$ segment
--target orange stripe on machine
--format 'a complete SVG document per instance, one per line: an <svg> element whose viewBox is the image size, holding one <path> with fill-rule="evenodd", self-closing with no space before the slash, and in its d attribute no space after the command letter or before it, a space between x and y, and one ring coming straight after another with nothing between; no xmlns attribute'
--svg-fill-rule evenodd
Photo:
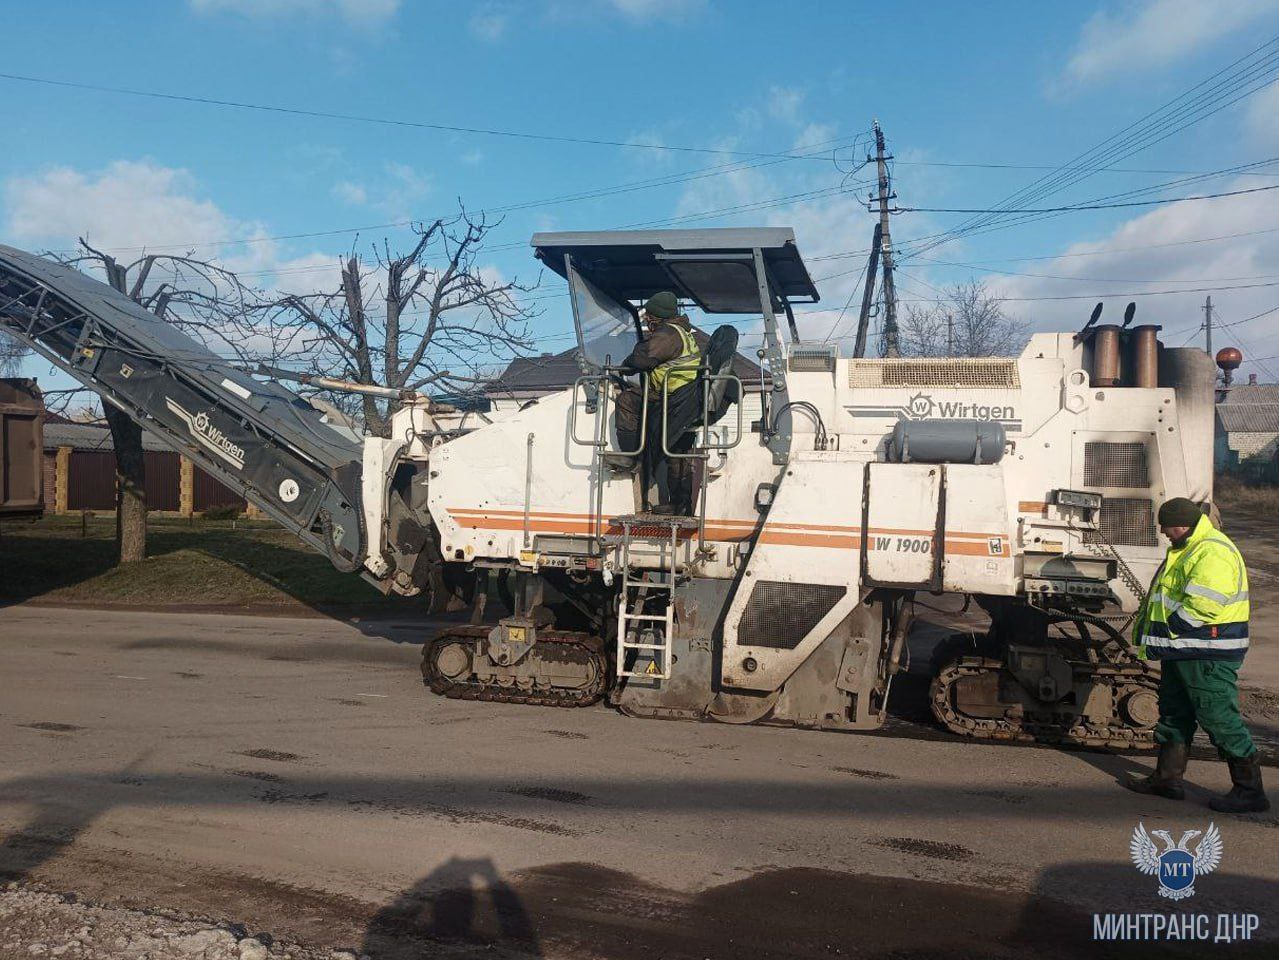
<svg viewBox="0 0 1279 960"><path fill-rule="evenodd" d="M523 511L498 509L454 509L446 511L462 528L521 531L527 526L529 531L568 534L590 534L594 532L593 518L590 514L544 511L531 511L526 522ZM829 549L860 550L862 543L862 528L853 526L789 523L767 523L760 532L759 543ZM1003 534L947 530L945 537L945 552L950 555L969 556L1006 557L1010 555L1009 538ZM707 519L705 536L712 541L733 542L748 539L757 526L757 521L726 519ZM916 538L933 542L936 532L929 530L886 528L870 528L867 549L894 549L898 538ZM605 533L620 534L621 530L617 524L609 524Z"/></svg>

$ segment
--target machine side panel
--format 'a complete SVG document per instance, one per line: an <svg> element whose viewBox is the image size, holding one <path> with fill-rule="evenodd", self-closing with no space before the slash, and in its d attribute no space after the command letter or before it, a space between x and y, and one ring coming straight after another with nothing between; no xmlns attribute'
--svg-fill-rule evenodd
<svg viewBox="0 0 1279 960"><path fill-rule="evenodd" d="M874 463L869 465L867 473L865 572L868 581L882 585L925 586L935 581L935 570L942 545L939 541L939 512L943 472L942 465Z"/></svg>
<svg viewBox="0 0 1279 960"><path fill-rule="evenodd" d="M729 607L724 628L722 679L725 686L754 690L777 690L860 601L861 508L863 495L863 461L839 453L798 452L789 465Z"/></svg>
<svg viewBox="0 0 1279 960"><path fill-rule="evenodd" d="M1016 573L1009 528L1003 470L1000 465L947 464L945 468L944 550L942 567L943 589L949 592L997 595L1013 595L1017 588Z"/></svg>

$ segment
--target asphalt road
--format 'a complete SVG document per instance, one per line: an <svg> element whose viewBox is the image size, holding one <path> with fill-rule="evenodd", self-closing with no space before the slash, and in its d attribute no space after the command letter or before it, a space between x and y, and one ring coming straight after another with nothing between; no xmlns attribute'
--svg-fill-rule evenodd
<svg viewBox="0 0 1279 960"><path fill-rule="evenodd" d="M562 957L955 956L1093 955L1091 912L1173 910L1128 860L1128 841L1136 822L1174 834L1217 821L1226 842L1223 866L1200 881L1187 910L1259 913L1262 935L1279 940L1279 818L1211 816L1204 799L1229 784L1224 765L1197 761L1189 804L1138 797L1117 787L1116 777L1149 766L1149 758L973 744L901 728L893 737L626 719L605 707L572 710L455 702L428 696L417 674L419 625L217 615L108 612L19 606L0 610L0 874L104 902L228 918L248 928L378 957L476 954ZM1141 955L1126 943L1116 956Z"/></svg>

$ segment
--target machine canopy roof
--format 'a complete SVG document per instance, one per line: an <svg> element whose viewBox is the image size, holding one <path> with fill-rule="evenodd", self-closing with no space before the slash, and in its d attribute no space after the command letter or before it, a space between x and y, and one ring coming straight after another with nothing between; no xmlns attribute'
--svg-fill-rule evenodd
<svg viewBox="0 0 1279 960"><path fill-rule="evenodd" d="M819 296L800 255L791 228L716 228L712 229L538 233L531 240L537 257L560 276L567 276L565 254L572 258L574 269L620 300L640 301L662 290L673 290L685 299L693 299L706 313L758 313L761 308L759 287L754 268L753 250L761 250L775 301L817 302Z"/></svg>

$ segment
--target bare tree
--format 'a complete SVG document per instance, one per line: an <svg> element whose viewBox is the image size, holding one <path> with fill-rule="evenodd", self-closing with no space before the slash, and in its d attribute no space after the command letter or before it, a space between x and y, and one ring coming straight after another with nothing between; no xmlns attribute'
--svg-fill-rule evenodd
<svg viewBox="0 0 1279 960"><path fill-rule="evenodd" d="M0 377L16 377L24 359L30 351L20 341L7 335L0 333Z"/></svg>
<svg viewBox="0 0 1279 960"><path fill-rule="evenodd" d="M909 304L900 325L901 355L909 357L981 357L1014 355L1020 351L1028 336L1026 322L1007 314L1000 299L990 294L982 282L974 280L966 284L961 283L948 288L942 301L928 306Z"/></svg>
<svg viewBox="0 0 1279 960"><path fill-rule="evenodd" d="M463 207L457 217L414 226L416 241L406 253L392 253L388 241L374 248L371 267L353 253L342 263L339 289L308 295L289 295L263 306L262 312L271 328L270 339L291 369L402 390L417 390L429 384L460 392L470 388L485 368L530 348L529 324L535 315L520 298L535 287L499 278L477 262L487 236L499 223L469 214ZM360 413L370 434L385 436L400 401L361 396Z"/></svg>
<svg viewBox="0 0 1279 960"><path fill-rule="evenodd" d="M252 329L248 327L249 306L253 299L233 272L190 256L148 254L125 264L106 252L98 250L80 238L81 254L64 261L79 268L98 269L115 290L214 349L243 357L246 346L252 342ZM125 413L104 402L103 415L112 435L117 473L116 536L119 563L143 560L146 550L147 516L145 469L141 427ZM67 391L63 403L69 403L76 391Z"/></svg>

